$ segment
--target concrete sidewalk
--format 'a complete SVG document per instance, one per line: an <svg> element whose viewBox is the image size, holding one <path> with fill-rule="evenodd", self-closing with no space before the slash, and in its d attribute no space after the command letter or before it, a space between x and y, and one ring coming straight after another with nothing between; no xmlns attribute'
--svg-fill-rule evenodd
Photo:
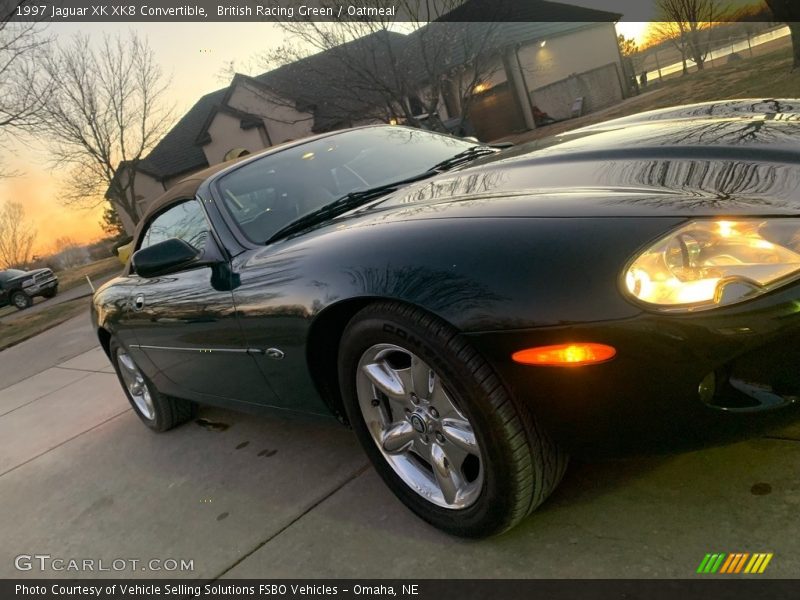
<svg viewBox="0 0 800 600"><path fill-rule="evenodd" d="M515 577L691 577L706 552L775 552L765 577L800 577L800 541L796 534L800 501L800 427L790 428L767 438L674 457L572 465L561 488L545 506L510 534L480 542L458 540L437 532L413 516L388 491L372 470L349 432L336 426L256 417L208 408L201 409L200 420L163 435L147 431L130 409L105 355L94 343L84 317L0 354L0 532L0 577L312 577ZM113 572L16 571L15 556L38 553L66 559L141 560L136 567ZM37 353L38 370L8 385L7 357L18 362ZM149 559L193 560L193 571L182 572L141 570Z"/></svg>
<svg viewBox="0 0 800 600"><path fill-rule="evenodd" d="M85 314L66 321L34 337L0 352L0 390L22 381L44 371L97 346L98 342L96 334L90 327L90 317L87 301L87 308Z"/></svg>

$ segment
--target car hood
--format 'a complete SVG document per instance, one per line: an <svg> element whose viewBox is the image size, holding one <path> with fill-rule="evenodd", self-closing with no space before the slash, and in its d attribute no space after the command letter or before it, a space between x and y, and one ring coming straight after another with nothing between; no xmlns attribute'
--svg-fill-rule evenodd
<svg viewBox="0 0 800 600"><path fill-rule="evenodd" d="M453 217L537 217L692 216L734 214L782 215L799 213L800 202L800 100L745 100L722 103L708 103L645 113L573 131L520 146L475 161L466 168L449 172L404 188L343 217L374 221Z"/></svg>
<svg viewBox="0 0 800 600"><path fill-rule="evenodd" d="M21 282L25 280L33 277L38 274L51 272L51 270L46 268L40 268L27 271L20 275L14 278L9 279L8 282Z"/></svg>

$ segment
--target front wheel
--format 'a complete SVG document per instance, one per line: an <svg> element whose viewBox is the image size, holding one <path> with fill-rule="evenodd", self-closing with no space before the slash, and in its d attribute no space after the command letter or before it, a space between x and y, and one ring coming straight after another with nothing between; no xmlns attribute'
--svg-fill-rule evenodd
<svg viewBox="0 0 800 600"><path fill-rule="evenodd" d="M33 303L33 298L24 292L22 291L17 291L12 294L10 298L11 303L19 310L23 310L29 308Z"/></svg>
<svg viewBox="0 0 800 600"><path fill-rule="evenodd" d="M190 401L161 394L148 378L144 375L129 352L112 339L110 347L111 360L123 389L132 407L140 419L151 429L158 432L166 431L191 419L196 411L196 405Z"/></svg>
<svg viewBox="0 0 800 600"><path fill-rule="evenodd" d="M459 536L480 537L498 534L514 526L545 500L562 478L568 458L537 425L527 405L511 397L490 366L453 328L438 319L409 306L386 302L369 306L356 315L345 330L340 349L339 372L346 413L371 462L392 491L417 515L442 530Z"/></svg>

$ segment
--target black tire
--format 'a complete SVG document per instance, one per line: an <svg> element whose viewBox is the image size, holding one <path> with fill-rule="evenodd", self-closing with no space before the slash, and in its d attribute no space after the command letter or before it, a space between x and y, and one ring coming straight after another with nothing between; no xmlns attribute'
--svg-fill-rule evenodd
<svg viewBox="0 0 800 600"><path fill-rule="evenodd" d="M159 392L153 383L142 373L144 384L149 391L153 406L153 417L149 417L140 409L129 390L121 371L124 367L120 365L119 354L124 351L117 341L112 339L110 343L110 356L122 388L134 411L146 426L157 432L167 431L190 420L196 415L197 405L193 402L183 399L167 396Z"/></svg>
<svg viewBox="0 0 800 600"><path fill-rule="evenodd" d="M55 297L57 294L58 289L57 286L43 292L42 295L45 298L49 299Z"/></svg>
<svg viewBox="0 0 800 600"><path fill-rule="evenodd" d="M10 297L10 301L12 305L19 310L23 310L28 308L33 305L33 298L23 291L19 290L12 293Z"/></svg>
<svg viewBox="0 0 800 600"><path fill-rule="evenodd" d="M439 319L415 308L397 302L382 302L368 306L355 315L344 332L339 353L339 372L345 411L360 442L380 476L401 501L421 518L438 528L455 535L476 538L499 534L513 527L542 503L560 482L567 467L568 457L537 424L527 404L509 394L492 368L455 329ZM484 476L482 491L472 505L458 510L439 506L424 498L405 483L382 455L366 425L357 397L356 372L361 355L376 344L392 344L407 349L427 362L442 380L472 425L482 453Z"/></svg>

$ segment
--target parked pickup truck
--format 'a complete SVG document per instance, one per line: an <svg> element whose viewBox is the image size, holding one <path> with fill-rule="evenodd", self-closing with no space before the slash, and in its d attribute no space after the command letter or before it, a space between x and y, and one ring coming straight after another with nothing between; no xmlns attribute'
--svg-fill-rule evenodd
<svg viewBox="0 0 800 600"><path fill-rule="evenodd" d="M10 269L0 271L0 308L10 304L20 310L26 309L32 305L34 296L42 296L46 298L52 298L57 294L58 286L58 279L51 269L43 268L30 271Z"/></svg>

